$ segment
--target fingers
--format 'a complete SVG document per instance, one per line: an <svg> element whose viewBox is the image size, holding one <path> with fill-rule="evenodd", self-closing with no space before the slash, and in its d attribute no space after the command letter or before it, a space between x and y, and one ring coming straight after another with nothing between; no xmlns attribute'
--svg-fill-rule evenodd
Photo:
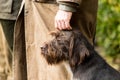
<svg viewBox="0 0 120 80"><path fill-rule="evenodd" d="M65 29L71 30L73 28L70 26L70 22L65 22Z"/></svg>
<svg viewBox="0 0 120 80"><path fill-rule="evenodd" d="M55 28L59 30L64 30L66 29L69 30L73 28L70 26L70 21L72 14L71 12L62 11L58 11L55 18Z"/></svg>
<svg viewBox="0 0 120 80"><path fill-rule="evenodd" d="M55 27L59 30L66 30L64 29L70 30L71 28L70 24L68 24L70 23L65 21L65 20L60 20L56 21L55 25L56 23Z"/></svg>
<svg viewBox="0 0 120 80"><path fill-rule="evenodd" d="M70 25L70 21L69 23L70 20L64 20L62 19L58 20L59 19L55 20L55 28L59 30L63 30L67 29L68 30L72 29Z"/></svg>

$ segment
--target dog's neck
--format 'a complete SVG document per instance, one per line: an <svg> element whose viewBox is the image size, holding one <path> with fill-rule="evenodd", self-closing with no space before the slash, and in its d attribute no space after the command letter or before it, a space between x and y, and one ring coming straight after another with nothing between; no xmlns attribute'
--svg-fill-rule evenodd
<svg viewBox="0 0 120 80"><path fill-rule="evenodd" d="M98 64L102 62L103 62L103 58L102 60L101 58L97 53L97 52L93 50L95 52L91 52L89 57L86 57L84 61L82 61L84 62L78 65L74 65L76 66L71 67L71 69L73 73L73 80L79 80L80 75L83 75L81 73L85 74L83 73L85 72L89 72L89 70L96 66ZM100 57L97 57L98 56Z"/></svg>

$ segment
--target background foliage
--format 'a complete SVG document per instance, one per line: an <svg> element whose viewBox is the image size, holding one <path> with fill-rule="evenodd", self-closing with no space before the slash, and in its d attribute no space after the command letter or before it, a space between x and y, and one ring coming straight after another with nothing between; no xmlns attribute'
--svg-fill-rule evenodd
<svg viewBox="0 0 120 80"><path fill-rule="evenodd" d="M96 37L97 38L96 42L97 40L97 45L100 46L104 47L102 48L105 49L105 55L112 57L114 62L119 59L118 63L120 60L120 0L99 0L98 16L97 23L97 30L96 28L97 32Z"/></svg>
<svg viewBox="0 0 120 80"><path fill-rule="evenodd" d="M120 52L120 0L100 0L99 3L98 15L97 34L97 38L98 44L104 46L106 50L108 55L113 57L114 56L118 55Z"/></svg>

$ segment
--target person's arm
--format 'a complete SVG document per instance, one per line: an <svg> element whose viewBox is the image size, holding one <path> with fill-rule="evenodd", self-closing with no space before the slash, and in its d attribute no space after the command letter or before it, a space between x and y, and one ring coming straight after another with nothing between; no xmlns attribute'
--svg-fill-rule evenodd
<svg viewBox="0 0 120 80"><path fill-rule="evenodd" d="M76 12L77 10L77 8L80 4L81 0L57 0L57 1L59 4L59 9L56 15L55 20L55 28L57 28L59 30L67 29L68 30L72 29L71 25L70 27L70 22L73 12Z"/></svg>

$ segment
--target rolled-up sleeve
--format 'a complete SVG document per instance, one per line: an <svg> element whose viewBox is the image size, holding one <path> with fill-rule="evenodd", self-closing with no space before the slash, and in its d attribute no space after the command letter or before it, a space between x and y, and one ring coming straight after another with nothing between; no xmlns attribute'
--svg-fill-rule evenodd
<svg viewBox="0 0 120 80"><path fill-rule="evenodd" d="M80 5L80 4L82 0L55 0L58 2L56 3L65 2L71 2L76 3Z"/></svg>

